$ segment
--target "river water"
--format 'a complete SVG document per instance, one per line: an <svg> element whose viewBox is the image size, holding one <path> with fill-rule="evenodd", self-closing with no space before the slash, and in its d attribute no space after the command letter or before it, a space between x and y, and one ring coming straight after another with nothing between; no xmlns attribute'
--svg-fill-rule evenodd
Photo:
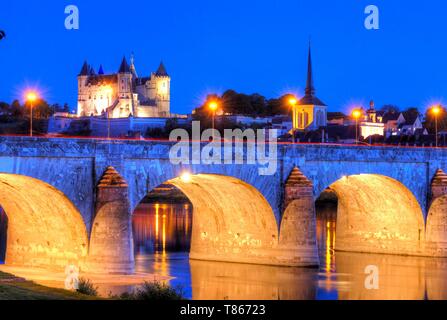
<svg viewBox="0 0 447 320"><path fill-rule="evenodd" d="M134 213L133 220L136 263L136 270L140 272L173 277L169 284L182 289L185 297L190 299L247 300L255 299L268 300L304 300L395 299L408 299L412 300L431 299L447 300L447 259L441 259L370 254L343 253L334 251L336 239L336 204L326 202L317 206L317 236L320 260L320 268L292 268L228 263L197 261L190 261L188 257L192 223L192 208L190 204L140 204ZM369 283L365 269L369 266L378 267L378 289L367 289L365 282ZM134 289L130 286L110 287L98 287L103 296L109 293L117 294Z"/></svg>
<svg viewBox="0 0 447 320"><path fill-rule="evenodd" d="M187 204L178 205L164 204L143 204L138 207L134 215L134 232L136 256L136 267L138 271L170 276L175 278L169 282L174 286L181 286L187 298L198 299L282 299L302 300L327 299L447 299L447 259L440 259L369 254L342 253L334 251L336 236L336 204L328 202L317 206L317 234L320 262L320 269L300 268L292 268L198 261L189 261L188 254L190 243L192 208ZM365 282L370 283L364 269L368 266L376 266L378 270L378 289L366 289Z"/></svg>

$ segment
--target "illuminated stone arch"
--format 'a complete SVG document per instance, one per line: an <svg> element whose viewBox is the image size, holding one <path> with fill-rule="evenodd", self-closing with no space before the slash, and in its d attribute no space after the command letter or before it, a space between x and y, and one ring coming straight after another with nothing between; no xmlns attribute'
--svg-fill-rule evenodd
<svg viewBox="0 0 447 320"><path fill-rule="evenodd" d="M336 249L340 251L409 255L424 255L425 232L423 212L415 196L401 182L385 176L372 174L361 174L344 177L331 184L329 188L335 192L338 198Z"/></svg>
<svg viewBox="0 0 447 320"><path fill-rule="evenodd" d="M281 203L280 191L282 186L281 181L281 174L280 169L274 176L259 176L259 169L258 165L193 165L185 167L173 165L168 161L162 161L158 160L146 161L133 160L128 162L123 172L123 176L129 185L129 199L132 213L145 196L154 189L170 180L173 180L179 177L185 172L189 172L193 175L209 175L222 176L237 179L256 189L267 201L273 211L278 226L281 220L281 215L280 211Z"/></svg>
<svg viewBox="0 0 447 320"><path fill-rule="evenodd" d="M5 264L23 267L37 267L62 270L71 263L81 267L87 254L88 241L86 228L81 215L77 209L63 193L43 181L26 176L1 173L0 178L0 204L6 212L8 220L6 255Z"/></svg>
<svg viewBox="0 0 447 320"><path fill-rule="evenodd" d="M194 260L202 260L271 265L300 266L314 266L319 262L302 259L302 253L299 248L284 244L290 244L290 242L280 241L279 230L277 220L271 206L259 190L253 186L235 177L215 174L197 174L192 176L187 180L177 177L164 182L172 185L182 191L192 204L193 208L193 216L190 258Z"/></svg>

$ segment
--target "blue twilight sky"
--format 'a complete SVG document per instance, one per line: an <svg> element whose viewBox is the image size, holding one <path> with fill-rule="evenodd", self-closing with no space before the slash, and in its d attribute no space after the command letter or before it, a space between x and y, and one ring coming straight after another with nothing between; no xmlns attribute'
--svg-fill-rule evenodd
<svg viewBox="0 0 447 320"><path fill-rule="evenodd" d="M308 38L312 37L315 83L318 97L329 105L330 110L346 111L355 103L366 103L373 98L378 106L390 103L404 107L415 106L424 109L430 102L447 100L447 21L447 2L442 0L415 1L411 0L349 0L339 1L317 0L227 0L223 1L147 0L118 1L114 0L69 0L11 1L1 0L0 5L0 28L6 31L8 37L0 42L0 100L10 101L21 96L21 91L28 86L38 86L50 103L69 103L73 109L76 104L77 86L76 77L85 59L97 68L102 63L106 72L115 72L124 53L128 58L134 52L139 75L146 75L155 70L162 58L172 78L172 111L182 113L190 112L210 92L221 92L228 88L247 93L259 93L273 98L290 91L302 94L305 83ZM370 3L380 8L380 31L369 31L364 28L365 8ZM69 31L64 28L65 5L76 4L80 12L80 30Z"/></svg>

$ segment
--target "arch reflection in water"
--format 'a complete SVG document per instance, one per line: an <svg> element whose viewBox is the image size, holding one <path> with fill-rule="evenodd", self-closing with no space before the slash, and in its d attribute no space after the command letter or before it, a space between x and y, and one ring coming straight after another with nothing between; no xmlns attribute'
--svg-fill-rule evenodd
<svg viewBox="0 0 447 320"><path fill-rule="evenodd" d="M192 215L191 213L192 207L188 204L176 204L142 203L136 209L133 216L133 224L134 246L137 254L156 253L166 255L167 252L188 252L190 248L191 232L191 219Z"/></svg>
<svg viewBox="0 0 447 320"><path fill-rule="evenodd" d="M259 265L241 264L190 260L191 275L192 297L195 300L314 300L316 297L316 282L315 273L312 269L279 267Z"/></svg>

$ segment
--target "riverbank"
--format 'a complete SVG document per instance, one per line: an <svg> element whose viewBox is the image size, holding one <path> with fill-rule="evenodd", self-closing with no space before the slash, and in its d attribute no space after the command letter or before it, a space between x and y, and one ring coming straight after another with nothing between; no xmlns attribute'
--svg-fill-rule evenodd
<svg viewBox="0 0 447 320"><path fill-rule="evenodd" d="M78 276L81 278L87 279L92 282L93 286L98 289L98 293L100 297L107 298L129 292L134 288L141 285L146 282L167 282L173 278L169 276L163 276L152 273L142 273L138 272L131 275L98 274L82 273ZM52 288L64 291L66 275L64 271L52 271L36 268L26 268L2 265L0 265L0 272L9 276L28 281L46 288ZM22 282L18 281L19 285ZM0 280L0 286L2 283Z"/></svg>
<svg viewBox="0 0 447 320"><path fill-rule="evenodd" d="M2 272L0 270L0 300L93 300L98 298L85 295L79 293L66 290L53 288L40 285L32 281L29 281L23 278L17 277L11 274Z"/></svg>

